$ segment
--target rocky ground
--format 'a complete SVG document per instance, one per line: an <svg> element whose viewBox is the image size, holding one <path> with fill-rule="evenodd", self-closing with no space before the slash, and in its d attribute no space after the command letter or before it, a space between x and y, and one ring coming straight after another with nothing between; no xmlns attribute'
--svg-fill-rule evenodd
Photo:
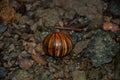
<svg viewBox="0 0 120 80"><path fill-rule="evenodd" d="M119 61L120 53L120 5L119 0L63 0L0 0L0 80L120 80L120 59ZM47 34L56 30L62 32L69 34L71 36L73 44L73 48L71 52L66 56L62 58L54 58L48 55L44 52L42 43Z"/></svg>

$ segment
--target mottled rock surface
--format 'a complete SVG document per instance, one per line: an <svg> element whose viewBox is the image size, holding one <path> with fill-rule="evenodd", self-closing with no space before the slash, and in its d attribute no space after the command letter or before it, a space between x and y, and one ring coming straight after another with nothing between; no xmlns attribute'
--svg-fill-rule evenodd
<svg viewBox="0 0 120 80"><path fill-rule="evenodd" d="M0 24L0 34L6 31L8 26L5 24Z"/></svg>
<svg viewBox="0 0 120 80"><path fill-rule="evenodd" d="M85 71L74 71L72 72L73 78L73 80L88 80L86 79L86 75Z"/></svg>
<svg viewBox="0 0 120 80"><path fill-rule="evenodd" d="M29 74L31 73L26 72L28 71L22 70L18 69L20 70L15 71L14 74L11 75L12 78L10 79L15 80L25 80L27 78L33 77Z"/></svg>
<svg viewBox="0 0 120 80"><path fill-rule="evenodd" d="M39 0L0 0L0 80L110 80L119 79L120 68L119 67L119 57L117 52L120 50L119 46L120 40L120 31L118 30L114 32L101 30L102 26L102 18L107 21L115 24L119 26L120 22L119 18L111 19L115 16L108 16L101 13L105 11L105 9L102 9L104 4L103 0L96 0ZM58 31L69 34L72 38L73 44L73 50L69 53L71 54L61 58L54 58L46 55L43 49L43 41L46 35L54 31ZM120 7L116 7L116 2L111 8L115 14ZM67 46L62 44L62 46L66 46L66 48L70 48ZM63 38L62 35L58 37ZM3 5L2 1L5 1ZM115 66L113 65L115 60ZM59 39L60 41L63 39ZM107 10L107 4L106 7ZM64 41L61 42L64 43ZM65 51L67 50L62 50Z"/></svg>
<svg viewBox="0 0 120 80"><path fill-rule="evenodd" d="M80 15L86 15L91 21L91 25L97 27L100 25L101 25L102 21L102 11L103 13L102 8L102 4L101 0L91 0L93 1L85 0L53 0L53 4L54 6L58 6L68 10L74 10Z"/></svg>
<svg viewBox="0 0 120 80"><path fill-rule="evenodd" d="M112 0L111 1L108 5L108 7L107 11L109 11L112 15L119 16L120 16L120 4L119 0L112 1Z"/></svg>
<svg viewBox="0 0 120 80"><path fill-rule="evenodd" d="M40 17L42 20L42 24L43 22L44 26L48 27L51 26L56 26L54 25L61 21L60 17L59 16L63 15L64 11L63 9L59 8L54 8L52 9L47 9L43 10L39 9L37 10L35 16Z"/></svg>
<svg viewBox="0 0 120 80"><path fill-rule="evenodd" d="M102 65L103 64L108 63L112 61L112 57L116 55L118 52L120 47L110 35L109 33L108 35L108 33L101 30L97 30L94 35L94 37L92 37L90 44L88 46L87 50L85 52L85 56L89 57L90 58L91 58L93 66L97 67Z"/></svg>

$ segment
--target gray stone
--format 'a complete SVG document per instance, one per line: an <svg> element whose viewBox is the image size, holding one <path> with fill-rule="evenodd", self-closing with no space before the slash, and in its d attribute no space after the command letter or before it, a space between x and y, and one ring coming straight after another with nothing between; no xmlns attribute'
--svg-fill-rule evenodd
<svg viewBox="0 0 120 80"><path fill-rule="evenodd" d="M120 16L120 4L119 0L114 0L116 1L111 1L108 6L108 10L111 14L116 16Z"/></svg>
<svg viewBox="0 0 120 80"><path fill-rule="evenodd" d="M102 20L102 14L103 10L102 12L103 7L102 9L102 4L101 0L90 0L92 1L86 0L53 0L53 5L55 6L59 6L65 9L70 10L74 10L80 15L84 15L88 17L91 21L92 26L91 24L91 26L98 27L100 24L101 26Z"/></svg>
<svg viewBox="0 0 120 80"><path fill-rule="evenodd" d="M27 71L23 70L18 70L14 72L11 76L12 77L11 80L24 80L25 78L29 78L31 76Z"/></svg>
<svg viewBox="0 0 120 80"><path fill-rule="evenodd" d="M72 74L73 80L86 80L86 75L85 71L73 71Z"/></svg>
<svg viewBox="0 0 120 80"><path fill-rule="evenodd" d="M64 13L64 12L65 11L60 8L55 8L51 9L47 9L43 10L39 9L35 12L36 15L34 16L41 17L42 21L39 22L43 22L39 24L39 25L43 23L45 28L46 25L46 27L55 26L55 24L59 23L61 20L59 16Z"/></svg>
<svg viewBox="0 0 120 80"><path fill-rule="evenodd" d="M115 67L115 72L114 79L116 80L120 80L120 53L116 56L115 61L115 65L114 63Z"/></svg>
<svg viewBox="0 0 120 80"><path fill-rule="evenodd" d="M0 67L0 79L3 78L5 78L7 76L8 70L6 68L2 67Z"/></svg>
<svg viewBox="0 0 120 80"><path fill-rule="evenodd" d="M85 41L81 41L77 42L73 50L75 53L75 54L79 54L80 52L86 48L87 48L87 46L89 42L89 40L83 40Z"/></svg>
<svg viewBox="0 0 120 80"><path fill-rule="evenodd" d="M97 67L102 65L103 64L108 63L112 61L112 57L116 55L118 52L120 48L119 44L116 43L114 39L113 41L113 38L109 35L112 35L108 33L101 30L97 30L91 40L90 44L89 44L87 49L86 50L84 55L90 58L92 61L93 66Z"/></svg>
<svg viewBox="0 0 120 80"><path fill-rule="evenodd" d="M48 32L41 32L43 33L39 34L41 38L42 42L45 38L49 33L50 32Z"/></svg>
<svg viewBox="0 0 120 80"><path fill-rule="evenodd" d="M6 24L0 24L0 34L6 31L8 27Z"/></svg>
<svg viewBox="0 0 120 80"><path fill-rule="evenodd" d="M95 69L93 69L89 71L88 72L87 74L89 75L87 76L89 80L101 80L102 75L100 70Z"/></svg>

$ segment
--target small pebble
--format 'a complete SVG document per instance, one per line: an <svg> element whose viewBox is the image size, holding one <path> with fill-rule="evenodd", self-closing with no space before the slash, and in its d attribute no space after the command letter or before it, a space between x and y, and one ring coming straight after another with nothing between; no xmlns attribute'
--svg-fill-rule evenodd
<svg viewBox="0 0 120 80"><path fill-rule="evenodd" d="M56 80L64 80L60 78L58 79Z"/></svg>
<svg viewBox="0 0 120 80"><path fill-rule="evenodd" d="M6 31L8 26L5 24L0 24L0 34Z"/></svg>
<svg viewBox="0 0 120 80"><path fill-rule="evenodd" d="M56 61L53 57L48 57L47 61L51 63L54 63L55 65Z"/></svg>
<svg viewBox="0 0 120 80"><path fill-rule="evenodd" d="M9 71L5 68L4 67L0 67L0 79L6 77L6 76L8 72Z"/></svg>

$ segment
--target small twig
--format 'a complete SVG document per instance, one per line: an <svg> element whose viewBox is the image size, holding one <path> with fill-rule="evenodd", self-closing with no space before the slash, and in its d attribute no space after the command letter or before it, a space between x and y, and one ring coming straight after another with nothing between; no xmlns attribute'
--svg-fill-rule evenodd
<svg viewBox="0 0 120 80"><path fill-rule="evenodd" d="M75 28L73 28L69 27L71 28L67 27L54 27L57 29L67 30L76 31L83 31L83 29Z"/></svg>

